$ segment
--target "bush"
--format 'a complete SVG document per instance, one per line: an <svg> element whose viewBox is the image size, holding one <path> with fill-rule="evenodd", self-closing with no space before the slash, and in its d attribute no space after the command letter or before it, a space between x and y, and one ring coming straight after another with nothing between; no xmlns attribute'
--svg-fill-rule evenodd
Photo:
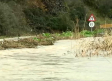
<svg viewBox="0 0 112 81"><path fill-rule="evenodd" d="M84 3L90 7L94 8L98 13L100 16L112 18L112 0L83 0Z"/></svg>
<svg viewBox="0 0 112 81"><path fill-rule="evenodd" d="M93 32L86 30L84 30L80 32L81 35L85 37L90 37L94 36L95 32L93 30Z"/></svg>
<svg viewBox="0 0 112 81"><path fill-rule="evenodd" d="M62 36L67 37L71 37L73 34L73 32L69 31L65 31L67 32L63 32L62 35Z"/></svg>
<svg viewBox="0 0 112 81"><path fill-rule="evenodd" d="M62 31L71 30L72 30L73 26L73 23L69 16L69 14L62 12L61 11L57 17L54 17L50 18L50 21L48 25L49 26L53 29Z"/></svg>
<svg viewBox="0 0 112 81"><path fill-rule="evenodd" d="M97 29L93 31L92 32L87 30L84 30L80 32L81 35L85 37L91 37L101 35L104 30L102 29Z"/></svg>
<svg viewBox="0 0 112 81"><path fill-rule="evenodd" d="M9 4L1 2L0 3L0 35L13 36L17 35L27 30L28 30L28 26L25 21L24 16L20 13L22 12L15 12L17 11L16 9L16 11L13 9L16 7L16 8L17 9L17 7L16 6L18 5L15 6L15 7L13 5L12 8ZM20 7L19 9L18 7L18 11L19 11Z"/></svg>

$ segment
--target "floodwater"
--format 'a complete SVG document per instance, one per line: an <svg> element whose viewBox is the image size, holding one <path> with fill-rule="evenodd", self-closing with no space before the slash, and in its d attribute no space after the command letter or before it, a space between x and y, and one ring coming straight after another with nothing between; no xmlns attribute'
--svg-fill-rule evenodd
<svg viewBox="0 0 112 81"><path fill-rule="evenodd" d="M75 57L74 51L75 47L74 45L77 43L75 40L59 40L61 41L57 41L54 45L50 46L40 46L36 48L26 49L17 49L1 50L0 53L0 81L112 81L112 58L110 57Z"/></svg>

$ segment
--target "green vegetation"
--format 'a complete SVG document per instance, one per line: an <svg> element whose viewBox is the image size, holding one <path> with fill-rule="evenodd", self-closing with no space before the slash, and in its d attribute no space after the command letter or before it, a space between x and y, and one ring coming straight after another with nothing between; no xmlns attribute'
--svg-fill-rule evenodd
<svg viewBox="0 0 112 81"><path fill-rule="evenodd" d="M49 33L43 33L42 35L45 37L50 37L52 35Z"/></svg>
<svg viewBox="0 0 112 81"><path fill-rule="evenodd" d="M92 32L87 30L83 30L82 32L81 30L81 35L83 35L85 37L90 37L94 36L94 31Z"/></svg>
<svg viewBox="0 0 112 81"><path fill-rule="evenodd" d="M90 14L94 14L96 18L97 21L94 23L96 24L94 30L99 29L100 24L111 23L112 13L112 5L111 0L71 0L0 0L0 36L18 36L30 34L35 34L37 35L43 33L44 36L49 37L50 35L50 33L58 33L55 31L62 32L63 32L63 36L64 34L65 36L64 32L68 31L73 31L76 34L81 31L86 30L87 30L85 34L87 35L88 33L91 37L92 36L94 32L93 33L89 32L90 28L88 27L88 23L87 19L89 18ZM66 37L69 33L69 32L66 35ZM83 33L86 31L82 32Z"/></svg>
<svg viewBox="0 0 112 81"><path fill-rule="evenodd" d="M102 29L98 29L93 31L92 32L87 30L84 30L79 33L84 37L89 37L98 36L104 32L104 30ZM102 34L102 36L103 36L103 35Z"/></svg>
<svg viewBox="0 0 112 81"><path fill-rule="evenodd" d="M103 15L101 16L106 17L112 18L112 0L91 0L93 1L89 0L83 0L86 5L89 5L87 6L94 8L92 9L96 9L97 13L99 13L99 15Z"/></svg>

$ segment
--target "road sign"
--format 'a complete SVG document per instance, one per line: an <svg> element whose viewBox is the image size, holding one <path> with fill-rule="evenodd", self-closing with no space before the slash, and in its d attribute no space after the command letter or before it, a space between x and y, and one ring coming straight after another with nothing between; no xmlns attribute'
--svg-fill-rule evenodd
<svg viewBox="0 0 112 81"><path fill-rule="evenodd" d="M100 25L100 28L112 28L112 24L102 24L104 25Z"/></svg>
<svg viewBox="0 0 112 81"><path fill-rule="evenodd" d="M95 23L93 22L89 22L89 27L91 27L91 28L95 26Z"/></svg>
<svg viewBox="0 0 112 81"><path fill-rule="evenodd" d="M92 13L88 20L89 21L96 21L96 20L93 14Z"/></svg>

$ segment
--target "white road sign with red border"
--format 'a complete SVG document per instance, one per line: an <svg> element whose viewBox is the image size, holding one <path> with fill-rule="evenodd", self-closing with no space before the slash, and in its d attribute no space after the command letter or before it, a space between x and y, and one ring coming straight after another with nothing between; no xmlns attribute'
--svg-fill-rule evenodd
<svg viewBox="0 0 112 81"><path fill-rule="evenodd" d="M89 21L94 22L92 21L96 21L96 20L93 14L92 13L88 20Z"/></svg>
<svg viewBox="0 0 112 81"><path fill-rule="evenodd" d="M95 25L95 23L93 22L89 22L89 27L94 27Z"/></svg>

